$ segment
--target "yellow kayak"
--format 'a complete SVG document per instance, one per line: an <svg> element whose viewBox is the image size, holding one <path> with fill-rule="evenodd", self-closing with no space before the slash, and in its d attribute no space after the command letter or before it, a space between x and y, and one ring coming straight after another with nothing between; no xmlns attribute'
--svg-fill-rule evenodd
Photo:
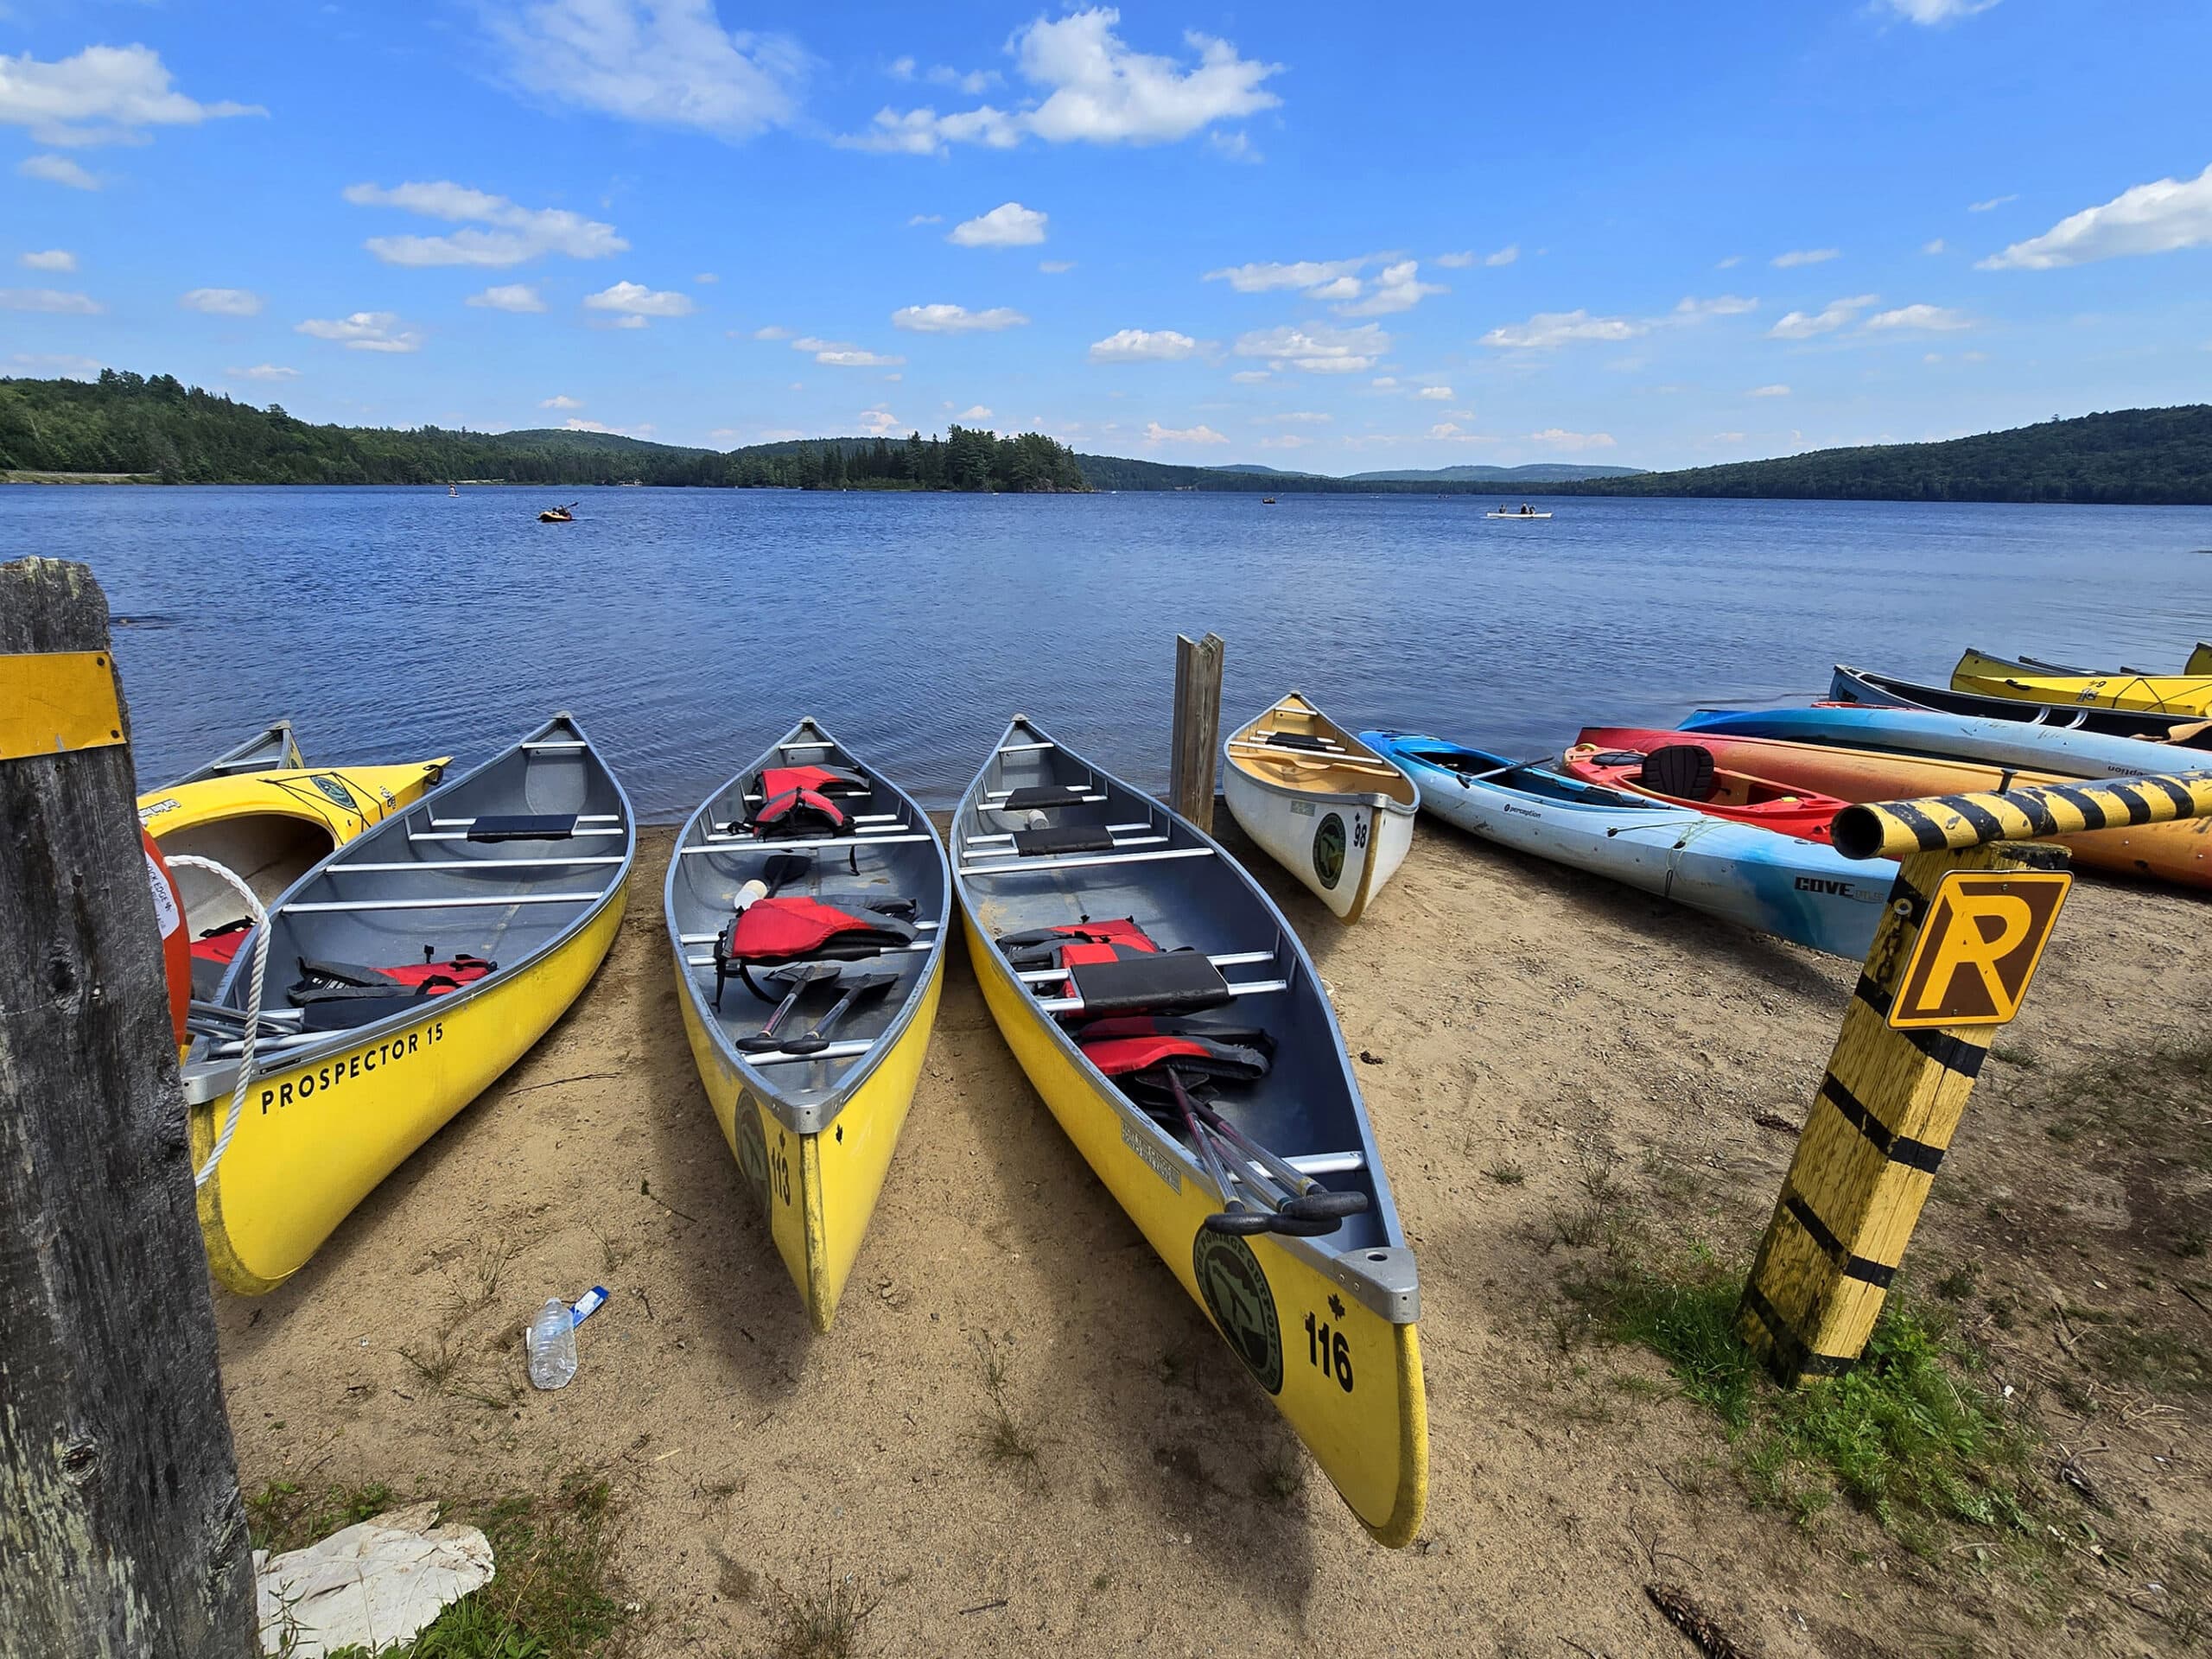
<svg viewBox="0 0 2212 1659"><path fill-rule="evenodd" d="M2212 715L2212 674L2151 676L2125 671L2094 675L2067 673L1993 656L1971 648L1964 652L1952 675L1951 686L1955 690L2024 702L2094 706L2183 715Z"/></svg>
<svg viewBox="0 0 2212 1659"><path fill-rule="evenodd" d="M213 998L197 1005L184 1078L194 1169L208 1171L197 1194L210 1265L219 1283L241 1294L264 1294L299 1269L374 1186L522 1056L576 999L606 954L621 918L634 852L634 821L622 789L575 723L560 715L501 755L388 817L328 856L272 906L262 1013L241 1109L233 1121L253 950L241 950Z"/></svg>
<svg viewBox="0 0 2212 1659"><path fill-rule="evenodd" d="M1405 1546L1420 1530L1429 1483L1425 1387L1418 1337L1419 1278L1355 1077L1319 976L1289 925L1251 877L1195 828L1015 717L953 817L954 874L969 958L994 1020L1039 1096L1129 1218L1297 1434L1363 1526L1384 1546Z"/></svg>
<svg viewBox="0 0 2212 1659"><path fill-rule="evenodd" d="M237 770L238 750L176 783L138 798L140 823L166 855L188 854L207 858L238 875L266 905L337 849L418 799L440 782L450 757L402 765L308 769L284 727L284 747L274 752L248 744L254 769ZM195 946L195 982L229 960L229 950L207 942L235 932L249 914L233 890L217 877L188 865L173 869ZM194 988L202 995L213 983Z"/></svg>
<svg viewBox="0 0 2212 1659"><path fill-rule="evenodd" d="M714 1116L816 1330L827 1332L864 1239L917 1085L940 996L951 899L942 843L913 800L809 719L702 804L681 833L666 880L666 912L685 1030ZM757 880L759 896L739 918L735 901Z"/></svg>
<svg viewBox="0 0 2212 1659"><path fill-rule="evenodd" d="M2185 663L2183 672L2190 675L2212 675L2212 643L2199 642Z"/></svg>

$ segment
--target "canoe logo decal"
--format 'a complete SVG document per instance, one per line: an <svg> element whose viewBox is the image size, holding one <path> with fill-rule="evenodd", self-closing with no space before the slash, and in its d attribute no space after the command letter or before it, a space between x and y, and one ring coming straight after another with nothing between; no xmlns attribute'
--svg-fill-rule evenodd
<svg viewBox="0 0 2212 1659"><path fill-rule="evenodd" d="M359 804L346 787L336 779L321 774L315 774L310 780L321 793L334 804L347 811L359 814L360 810Z"/></svg>
<svg viewBox="0 0 2212 1659"><path fill-rule="evenodd" d="M735 1152L741 1176L764 1217L768 1213L770 1199L770 1170L760 1104L748 1090L741 1090L735 1108Z"/></svg>
<svg viewBox="0 0 2212 1659"><path fill-rule="evenodd" d="M1193 1268L1205 1305L1230 1344L1270 1395L1280 1393L1283 1379L1281 1337L1274 1299L1256 1257L1241 1237L1200 1230L1193 1243Z"/></svg>
<svg viewBox="0 0 2212 1659"><path fill-rule="evenodd" d="M1316 874L1324 888L1333 890L1343 874L1347 843L1346 830L1343 818L1337 813L1332 812L1324 817L1316 831L1313 847L1313 858Z"/></svg>

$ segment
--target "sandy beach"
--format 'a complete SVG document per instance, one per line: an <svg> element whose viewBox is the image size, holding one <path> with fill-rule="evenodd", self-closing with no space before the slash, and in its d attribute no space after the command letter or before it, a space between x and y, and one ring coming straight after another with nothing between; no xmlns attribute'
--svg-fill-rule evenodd
<svg viewBox="0 0 2212 1659"><path fill-rule="evenodd" d="M648 1656L775 1652L778 1605L847 1578L868 1604L858 1653L1645 1655L1693 1652L1643 1591L1678 1585L1745 1649L1769 1656L2134 1655L2190 1651L2212 1615L2212 1502L2205 1352L2212 1344L2212 1141L2201 1027L2212 970L2200 897L2084 879L2069 904L2024 1017L1998 1043L1914 1244L1905 1280L1990 1356L1985 1386L2049 1438L2023 1475L2056 1525L2026 1567L1997 1535L1961 1530L1930 1560L1840 1499L1805 1517L1755 1500L1718 1418L1681 1395L1651 1352L1603 1342L1567 1288L1624 1247L1746 1259L1764 1227L1857 969L1478 842L1425 819L1405 868L1357 928L1344 929L1224 821L1224 838L1278 897L1329 984L1421 1270L1433 1494L1422 1536L1399 1553L1374 1547L1057 1128L1002 1046L957 946L923 1080L858 1270L831 1333L812 1335L709 1112L679 1028L659 898L672 832L648 833L613 955L574 1009L531 1054L376 1192L304 1271L266 1299L216 1298L226 1381L245 1485L386 1483L404 1497L545 1491L577 1469L608 1481L619 1594L637 1606L614 1649ZM580 1332L581 1375L554 1395L524 1386L518 1332L543 1300L598 1284L612 1299Z"/></svg>

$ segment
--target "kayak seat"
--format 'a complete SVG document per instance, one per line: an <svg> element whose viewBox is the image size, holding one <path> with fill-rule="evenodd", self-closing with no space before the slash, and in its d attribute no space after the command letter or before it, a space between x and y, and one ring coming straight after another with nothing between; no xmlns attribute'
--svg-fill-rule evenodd
<svg viewBox="0 0 2212 1659"><path fill-rule="evenodd" d="M1116 843L1105 825L1067 825L1036 826L1014 831L1012 838L1019 854L1023 856L1076 853L1110 849Z"/></svg>
<svg viewBox="0 0 2212 1659"><path fill-rule="evenodd" d="M1718 777L1713 756L1708 749L1693 743L1664 746L1646 756L1640 779L1643 786L1656 793L1700 803L1711 800L1718 792Z"/></svg>
<svg viewBox="0 0 2212 1659"><path fill-rule="evenodd" d="M1179 950L1172 952L1135 953L1111 960L1069 963L1068 976L1084 1016L1129 1014L1170 1014L1205 1010L1232 1001L1232 995L1218 969L1203 953Z"/></svg>
<svg viewBox="0 0 2212 1659"><path fill-rule="evenodd" d="M1013 812L1052 809L1071 804L1074 798L1067 790L1050 785L1033 785L1014 790L1005 800L994 804L992 810Z"/></svg>
<svg viewBox="0 0 2212 1659"><path fill-rule="evenodd" d="M493 842L522 840L563 840L574 837L578 815L572 814L535 814L478 815L471 823L467 837L471 842Z"/></svg>

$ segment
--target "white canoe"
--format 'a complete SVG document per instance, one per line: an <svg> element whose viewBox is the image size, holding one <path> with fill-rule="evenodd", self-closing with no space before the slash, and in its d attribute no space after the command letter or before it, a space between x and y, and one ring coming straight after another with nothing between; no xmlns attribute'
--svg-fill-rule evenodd
<svg viewBox="0 0 2212 1659"><path fill-rule="evenodd" d="M1230 812L1244 833L1294 874L1344 922L1356 921L1408 855L1421 798L1419 787L1404 771L1331 720L1294 690L1231 735L1224 746L1224 795Z"/></svg>

